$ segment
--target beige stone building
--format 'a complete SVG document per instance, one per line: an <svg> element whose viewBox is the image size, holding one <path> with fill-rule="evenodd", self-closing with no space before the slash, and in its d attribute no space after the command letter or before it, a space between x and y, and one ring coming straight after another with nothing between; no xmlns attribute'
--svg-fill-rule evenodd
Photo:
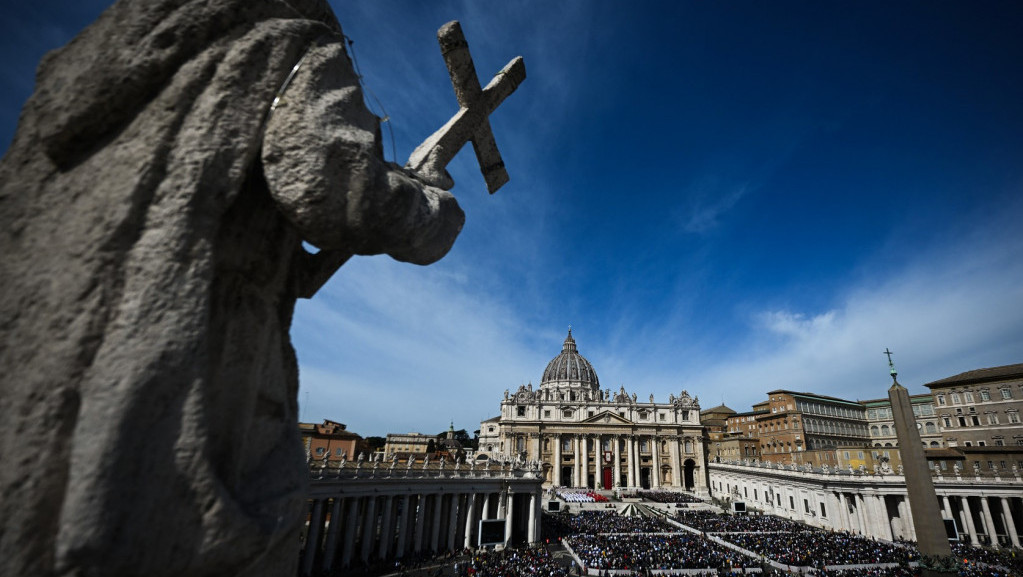
<svg viewBox="0 0 1023 577"><path fill-rule="evenodd" d="M500 416L481 422L478 459L533 461L541 463L546 486L586 487L593 489L631 488L671 488L707 492L704 442L698 400L683 390L679 396L670 395L667 402L656 402L652 394L645 400L621 387L618 392L600 388L598 377L590 362L579 353L570 329L561 352L548 363L538 390L527 384L514 391L505 391Z"/></svg>

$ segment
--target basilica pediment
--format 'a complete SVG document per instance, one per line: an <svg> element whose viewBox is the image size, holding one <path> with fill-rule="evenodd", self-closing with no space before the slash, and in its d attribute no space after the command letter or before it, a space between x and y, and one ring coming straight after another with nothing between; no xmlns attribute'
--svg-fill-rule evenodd
<svg viewBox="0 0 1023 577"><path fill-rule="evenodd" d="M617 414L610 411L604 411L582 421L583 424L600 424L604 425L611 424L623 424L632 425L633 422Z"/></svg>

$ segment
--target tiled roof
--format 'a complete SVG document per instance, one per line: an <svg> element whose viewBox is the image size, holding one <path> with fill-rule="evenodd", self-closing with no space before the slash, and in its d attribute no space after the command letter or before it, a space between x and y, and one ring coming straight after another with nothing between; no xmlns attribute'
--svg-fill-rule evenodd
<svg viewBox="0 0 1023 577"><path fill-rule="evenodd" d="M928 383L923 386L929 387L953 385L961 385L1016 378L1023 378L1023 363L996 367L977 369Z"/></svg>

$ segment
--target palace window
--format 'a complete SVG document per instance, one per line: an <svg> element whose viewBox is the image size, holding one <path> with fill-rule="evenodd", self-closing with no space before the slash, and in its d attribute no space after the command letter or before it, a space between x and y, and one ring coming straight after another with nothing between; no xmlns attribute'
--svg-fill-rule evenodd
<svg viewBox="0 0 1023 577"><path fill-rule="evenodd" d="M1012 398L1012 394L1010 389L1008 388L1004 388L1002 389L1001 390L1001 395L1003 399L1010 399Z"/></svg>
<svg viewBox="0 0 1023 577"><path fill-rule="evenodd" d="M524 406L518 406L517 409L517 416L524 417L526 414L526 407Z"/></svg>
<svg viewBox="0 0 1023 577"><path fill-rule="evenodd" d="M1018 413L1019 412L1013 411L1007 413L1009 422L1012 423L1020 423L1020 419Z"/></svg>
<svg viewBox="0 0 1023 577"><path fill-rule="evenodd" d="M954 404L960 404L961 402L961 397L959 393L952 393L951 397L953 405Z"/></svg>
<svg viewBox="0 0 1023 577"><path fill-rule="evenodd" d="M943 395L937 395L937 400L939 405L941 406L945 406L946 404L945 396Z"/></svg>
<svg viewBox="0 0 1023 577"><path fill-rule="evenodd" d="M979 392L981 401L990 401L990 395L989 391L985 390L982 390Z"/></svg>
<svg viewBox="0 0 1023 577"><path fill-rule="evenodd" d="M964 395L965 401L968 403L972 403L975 401L974 400L972 392L965 392Z"/></svg>
<svg viewBox="0 0 1023 577"><path fill-rule="evenodd" d="M927 422L925 425L925 429L926 433L931 433L929 434L937 433L936 427L934 423L932 422Z"/></svg>

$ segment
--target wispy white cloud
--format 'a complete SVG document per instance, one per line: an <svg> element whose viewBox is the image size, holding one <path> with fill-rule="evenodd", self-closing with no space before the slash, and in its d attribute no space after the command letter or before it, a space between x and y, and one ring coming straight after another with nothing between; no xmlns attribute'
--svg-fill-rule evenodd
<svg viewBox="0 0 1023 577"><path fill-rule="evenodd" d="M685 196L690 199L690 205L687 210L683 227L687 232L699 234L704 233L717 227L722 216L735 207L738 202L751 190L747 183L729 184L720 183L717 177L710 176L702 179L691 187Z"/></svg>

